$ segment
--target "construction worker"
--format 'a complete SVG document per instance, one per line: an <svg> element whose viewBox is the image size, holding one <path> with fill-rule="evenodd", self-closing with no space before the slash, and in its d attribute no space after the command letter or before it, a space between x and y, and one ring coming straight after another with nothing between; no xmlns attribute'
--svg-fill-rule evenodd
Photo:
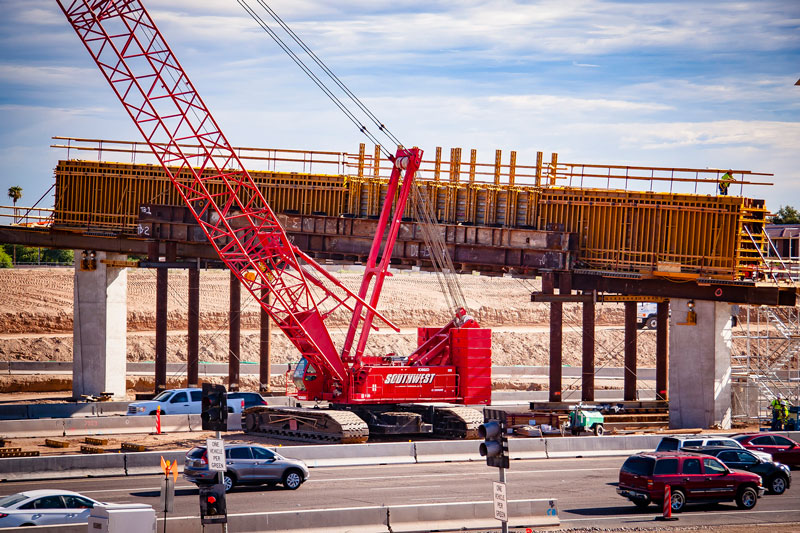
<svg viewBox="0 0 800 533"><path fill-rule="evenodd" d="M785 403L780 392L771 402L770 406L772 413L772 423L770 427L771 431L777 431L781 430L785 419L783 415L783 406Z"/></svg>
<svg viewBox="0 0 800 533"><path fill-rule="evenodd" d="M732 174L732 170L729 170L720 178L718 188L719 186L719 191L720 195L728 195L728 191L730 183L734 181Z"/></svg>
<svg viewBox="0 0 800 533"><path fill-rule="evenodd" d="M786 424L788 420L789 416L789 406L787 400L781 397L780 404L779 421L779 430L786 430Z"/></svg>

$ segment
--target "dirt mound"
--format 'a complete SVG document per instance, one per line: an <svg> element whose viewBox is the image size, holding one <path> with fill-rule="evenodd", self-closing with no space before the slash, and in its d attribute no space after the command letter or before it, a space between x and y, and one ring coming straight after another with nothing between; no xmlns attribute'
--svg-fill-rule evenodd
<svg viewBox="0 0 800 533"><path fill-rule="evenodd" d="M73 294L74 272L72 268L0 269L0 297L6 304L0 315L0 360L43 360L70 361L72 357ZM530 303L530 293L539 288L538 283L510 278L463 275L458 277L470 312L483 326L493 328L494 365L548 365L549 305ZM416 326L445 325L451 318L436 277L430 274L401 272L387 278L378 310L404 330L398 334L385 327L370 337L368 352L410 354L416 342ZM202 361L228 361L228 320L230 275L225 271L201 271L200 308L200 357ZM156 274L154 270L130 269L128 273L128 361L152 361L155 353L155 296ZM172 362L186 361L188 273L173 269L169 274L168 305L168 359ZM598 304L596 340L597 366L622 364L623 314L621 304ZM243 361L258 361L258 325L260 310L256 301L247 294L242 294L242 318L241 356ZM581 307L577 304L564 304L564 365L581 365ZM280 363L297 361L297 352L278 329L274 327L272 339L273 362ZM654 366L655 333L643 330L639 336L639 366ZM330 319L334 341L341 344L349 319L347 313L336 311ZM361 280L359 273L339 272L336 276L353 291L357 290Z"/></svg>

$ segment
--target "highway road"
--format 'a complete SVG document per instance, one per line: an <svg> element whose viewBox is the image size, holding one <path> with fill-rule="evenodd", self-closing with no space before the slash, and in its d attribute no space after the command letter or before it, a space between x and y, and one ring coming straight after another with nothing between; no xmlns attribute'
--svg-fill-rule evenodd
<svg viewBox="0 0 800 533"><path fill-rule="evenodd" d="M294 492L280 488L252 487L237 488L227 497L229 514L277 511L358 507L388 504L438 503L491 501L491 482L498 479L498 470L477 462L318 468L311 470L311 479ZM566 528L591 527L617 528L654 527L659 523L653 521L660 511L653 505L645 513L615 493L615 483L624 457L512 461L507 477L509 499L557 498L562 525ZM753 511L739 511L734 504L692 506L671 525L698 526L786 523L800 521L800 486L793 486L783 496L764 496ZM62 488L77 491L98 500L119 503L143 503L158 506L161 476L135 476L52 481L3 483L0 488L1 495L34 488ZM199 515L197 488L179 477L176 492L175 516ZM795 482L799 484L800 474L795 471Z"/></svg>

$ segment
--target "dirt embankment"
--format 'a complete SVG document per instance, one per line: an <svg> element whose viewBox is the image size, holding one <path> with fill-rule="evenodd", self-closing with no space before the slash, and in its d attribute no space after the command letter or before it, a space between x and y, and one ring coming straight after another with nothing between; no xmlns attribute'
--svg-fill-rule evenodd
<svg viewBox="0 0 800 533"><path fill-rule="evenodd" d="M0 360L45 360L68 361L72 359L73 291L73 269L17 269L0 270L0 297L5 304L0 315ZM549 312L547 304L530 303L530 293L539 286L528 280L474 276L459 276L470 313L484 326L497 329L493 334L494 365L546 365L548 361L548 336ZM424 273L401 273L386 280L379 311L405 330L398 334L385 327L370 337L369 352L408 354L416 344L416 326L444 325L451 319L435 277ZM130 269L127 276L127 352L129 361L153 361L155 341L155 271ZM226 361L228 352L229 273L204 270L201 274L200 329L201 361ZM171 362L186 361L187 294L188 277L185 271L170 271L168 297L168 357ZM622 329L607 327L622 324L622 306L618 304L598 305L596 334L598 365L621 365ZM242 298L241 319L242 325L241 356L243 361L258 361L258 333L259 307L246 293ZM581 310L578 304L566 304L564 308L564 362L571 365L580 364L581 328ZM277 363L296 361L296 351L277 328L273 328L272 345L273 361ZM640 366L650 366L654 363L655 335L646 331L639 335ZM348 323L347 313L335 312L330 321L334 341L341 342ZM360 283L360 274L339 272L338 277L355 291Z"/></svg>

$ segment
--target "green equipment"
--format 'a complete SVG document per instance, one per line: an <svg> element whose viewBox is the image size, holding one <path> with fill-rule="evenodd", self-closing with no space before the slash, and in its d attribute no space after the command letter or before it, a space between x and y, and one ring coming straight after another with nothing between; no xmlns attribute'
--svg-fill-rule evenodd
<svg viewBox="0 0 800 533"><path fill-rule="evenodd" d="M599 436L604 435L604 418L603 414L599 412L597 407L585 407L580 403L570 410L566 424L564 429L569 429L572 435L579 435L584 431L590 431Z"/></svg>

